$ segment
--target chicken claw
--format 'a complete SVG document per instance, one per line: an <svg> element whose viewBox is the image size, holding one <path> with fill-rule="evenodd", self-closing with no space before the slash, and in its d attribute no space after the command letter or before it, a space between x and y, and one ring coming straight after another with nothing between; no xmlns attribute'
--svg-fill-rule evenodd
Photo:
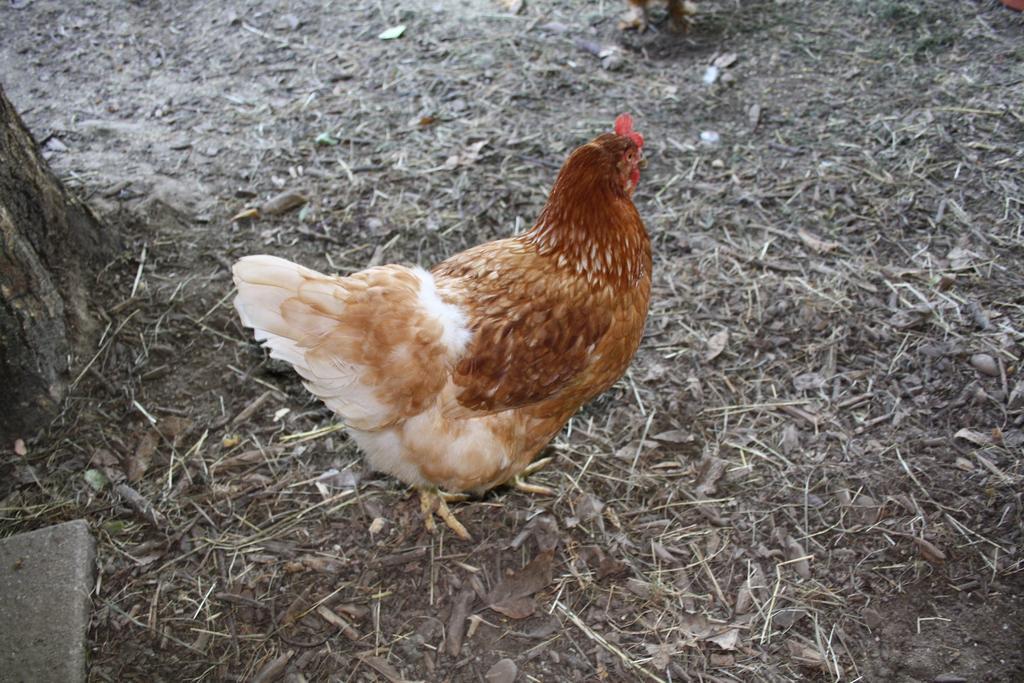
<svg viewBox="0 0 1024 683"><path fill-rule="evenodd" d="M436 488L423 488L419 490L420 496L420 505L425 527L432 534L436 534L437 528L432 515L437 514L454 533L461 539L467 541L472 541L472 537L449 509L445 498L458 499L457 495L440 493Z"/></svg>
<svg viewBox="0 0 1024 683"><path fill-rule="evenodd" d="M529 465L512 479L509 485L523 492L538 495L542 495L554 497L558 493L553 489L545 486L534 484L530 484L524 481L525 477L531 475L550 464L554 457L546 457L534 462Z"/></svg>

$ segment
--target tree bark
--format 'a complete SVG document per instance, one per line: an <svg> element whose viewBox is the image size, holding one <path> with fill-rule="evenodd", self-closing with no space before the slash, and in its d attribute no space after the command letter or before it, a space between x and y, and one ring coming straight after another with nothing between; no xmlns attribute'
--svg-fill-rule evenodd
<svg viewBox="0 0 1024 683"><path fill-rule="evenodd" d="M103 225L86 205L67 192L42 159L37 145L0 86L0 445L9 446L15 438L32 436L55 417L68 384L72 356L82 352L94 327L88 311L88 296L95 273L110 259L117 247L117 236Z"/></svg>

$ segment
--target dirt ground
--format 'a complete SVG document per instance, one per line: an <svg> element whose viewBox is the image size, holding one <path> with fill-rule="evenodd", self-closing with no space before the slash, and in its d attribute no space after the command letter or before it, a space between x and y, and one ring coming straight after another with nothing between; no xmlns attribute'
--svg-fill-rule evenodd
<svg viewBox="0 0 1024 683"><path fill-rule="evenodd" d="M1024 17L991 0L706 0L689 34L673 35L658 4L646 34L619 32L619 1L529 0L514 14L496 0L169 2L143 0L96 3L17 0L0 7L0 78L59 175L125 235L125 251L97 279L95 305L105 331L88 356L61 418L20 455L7 446L0 468L0 521L5 534L84 517L98 538L100 563L91 636L91 680L484 681L1024 681L1022 484L1024 436ZM655 244L654 296L645 339L627 377L577 415L548 451L556 460L533 479L560 492L554 499L501 490L455 507L476 541L423 532L415 497L398 482L369 472L326 410L307 396L291 370L268 360L231 309L230 262L247 253L272 252L329 272L349 272L380 262L432 263L462 248L529 226L568 151L608 128L621 110L633 112L650 159L635 200ZM293 209L232 221L233 215L281 196L307 198ZM403 24L399 38L378 37Z"/></svg>

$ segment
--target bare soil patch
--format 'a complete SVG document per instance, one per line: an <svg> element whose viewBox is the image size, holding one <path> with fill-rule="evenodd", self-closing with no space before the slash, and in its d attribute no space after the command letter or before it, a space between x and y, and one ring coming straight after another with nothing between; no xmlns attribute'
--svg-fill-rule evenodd
<svg viewBox="0 0 1024 683"><path fill-rule="evenodd" d="M0 68L5 88L64 180L126 233L125 252L96 281L95 307L107 326L58 423L0 466L0 520L5 534L85 517L100 541L92 631L91 680L488 680L683 680L1004 681L1024 679L1021 464L1024 441L1024 175L1024 18L994 1L706 0L689 35L673 36L659 6L648 34L619 34L620 2L528 2L517 15L488 0L438 0L390 5L373 2L35 2L0 7ZM535 478L561 492L553 501L501 490L456 508L477 542L425 535L415 499L398 482L366 472L354 448L288 369L267 360L231 311L229 264L240 255L270 251L325 271L350 272L380 260L430 264L455 251L530 225L567 151L608 127L618 112L632 111L651 151L636 201L655 243L654 301L645 340L627 378L582 411L548 451L557 460ZM308 198L303 207L249 221L229 219L286 191ZM702 79L716 59L721 71L712 85ZM406 30L392 41L377 36L401 24Z"/></svg>

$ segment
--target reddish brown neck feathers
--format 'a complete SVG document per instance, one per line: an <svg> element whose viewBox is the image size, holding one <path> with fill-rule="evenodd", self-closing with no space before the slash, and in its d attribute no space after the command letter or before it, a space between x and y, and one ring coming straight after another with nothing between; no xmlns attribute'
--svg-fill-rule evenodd
<svg viewBox="0 0 1024 683"><path fill-rule="evenodd" d="M615 136L606 135L574 151L560 173L546 205L533 228L523 237L543 254L556 258L559 266L572 269L595 285L612 284L625 287L633 286L650 272L650 242L640 217L631 200L622 187L617 168L619 145L610 145Z"/></svg>

